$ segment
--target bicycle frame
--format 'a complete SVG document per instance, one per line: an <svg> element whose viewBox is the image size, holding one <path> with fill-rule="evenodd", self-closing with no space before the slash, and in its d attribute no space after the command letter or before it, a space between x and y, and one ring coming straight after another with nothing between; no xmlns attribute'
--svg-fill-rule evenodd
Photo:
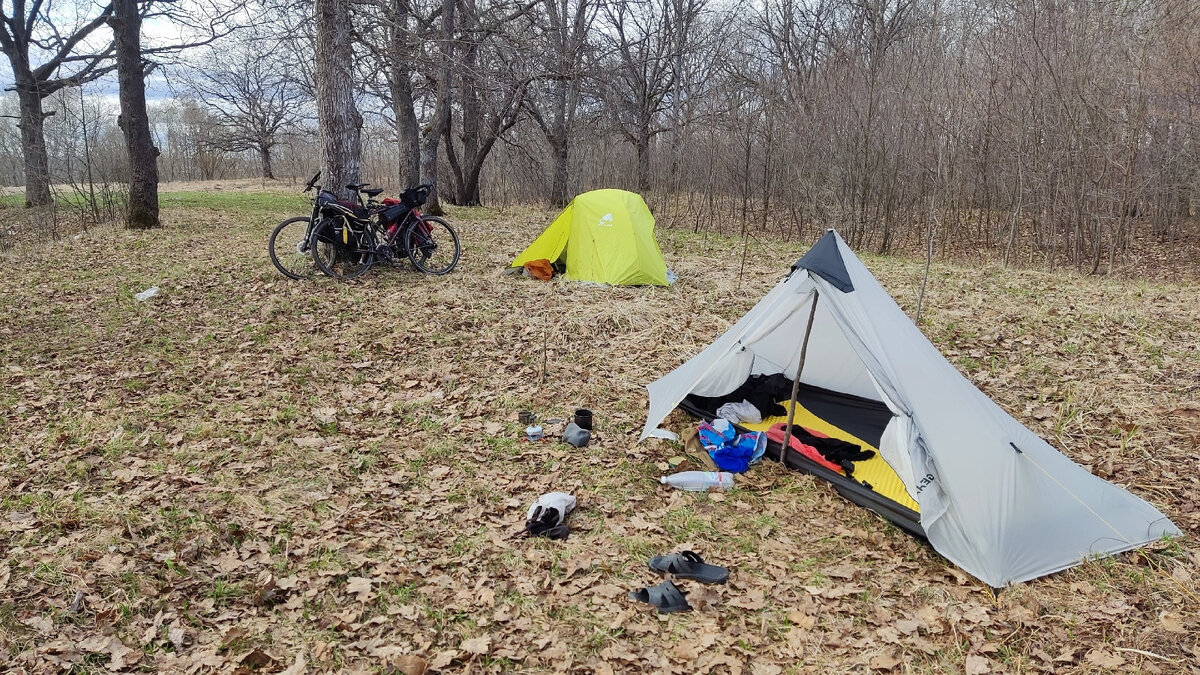
<svg viewBox="0 0 1200 675"><path fill-rule="evenodd" d="M408 233L411 238L411 231L415 229L421 223L422 215L420 211L415 207L410 209L403 219L388 226L385 232L384 240L387 246L393 248L396 246L397 240L402 233Z"/></svg>

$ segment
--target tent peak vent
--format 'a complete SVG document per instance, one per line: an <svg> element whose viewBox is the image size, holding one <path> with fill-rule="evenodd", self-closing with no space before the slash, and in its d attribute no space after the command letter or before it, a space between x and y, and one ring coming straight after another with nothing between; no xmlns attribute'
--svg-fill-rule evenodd
<svg viewBox="0 0 1200 675"><path fill-rule="evenodd" d="M846 269L839 245L839 238L835 230L830 229L792 267L792 269L805 269L822 278L844 293L854 292L854 286Z"/></svg>

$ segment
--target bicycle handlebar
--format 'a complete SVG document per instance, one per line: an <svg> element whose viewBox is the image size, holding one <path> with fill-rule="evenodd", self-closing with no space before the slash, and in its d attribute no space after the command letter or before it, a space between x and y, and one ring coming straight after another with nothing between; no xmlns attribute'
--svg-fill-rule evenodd
<svg viewBox="0 0 1200 675"><path fill-rule="evenodd" d="M308 192L315 188L317 183L321 176L321 172L319 170L308 182L303 192Z"/></svg>

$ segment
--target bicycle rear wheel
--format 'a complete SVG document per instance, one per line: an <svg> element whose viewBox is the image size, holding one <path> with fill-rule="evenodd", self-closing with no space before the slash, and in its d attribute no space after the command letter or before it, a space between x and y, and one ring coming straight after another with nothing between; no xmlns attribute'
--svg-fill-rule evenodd
<svg viewBox="0 0 1200 675"><path fill-rule="evenodd" d="M328 276L341 280L355 279L365 273L375 261L375 254L371 251L354 248L342 242L342 228L334 218L324 219L314 230L310 242L313 259L320 270Z"/></svg>
<svg viewBox="0 0 1200 675"><path fill-rule="evenodd" d="M409 259L416 269L431 275L442 275L448 273L456 266L461 254L461 248L458 235L450 225L438 217L423 216L411 225L404 234L404 242Z"/></svg>
<svg viewBox="0 0 1200 675"><path fill-rule="evenodd" d="M310 229L310 218L301 216L282 221L271 233L268 244L269 257L278 270L290 279L300 280L314 276L318 270L309 251Z"/></svg>

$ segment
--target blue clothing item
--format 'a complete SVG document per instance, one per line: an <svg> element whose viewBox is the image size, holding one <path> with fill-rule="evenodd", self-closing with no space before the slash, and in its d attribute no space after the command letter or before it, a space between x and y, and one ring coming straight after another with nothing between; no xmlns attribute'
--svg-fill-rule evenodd
<svg viewBox="0 0 1200 675"><path fill-rule="evenodd" d="M718 448L734 441L736 434L735 430L726 423L724 432L721 430L706 422L701 422L698 426L698 434L701 444L710 454Z"/></svg>
<svg viewBox="0 0 1200 675"><path fill-rule="evenodd" d="M765 452L767 438L763 432L752 432L738 435L731 427L724 433L703 421L698 428L701 443L708 452L719 469L737 473L744 473L752 463L758 461Z"/></svg>

